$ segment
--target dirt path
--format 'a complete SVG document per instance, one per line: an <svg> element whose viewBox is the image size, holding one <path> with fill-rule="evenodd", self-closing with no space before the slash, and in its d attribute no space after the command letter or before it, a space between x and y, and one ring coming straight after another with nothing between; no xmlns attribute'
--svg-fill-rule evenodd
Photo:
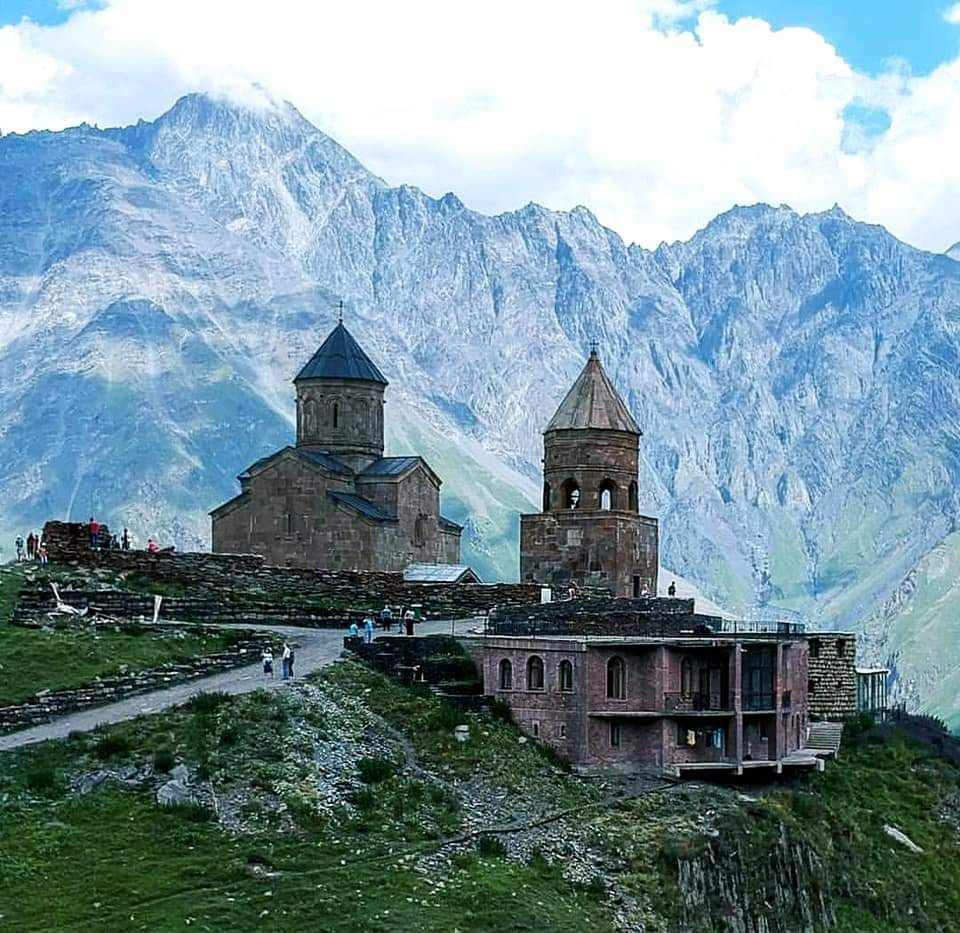
<svg viewBox="0 0 960 933"><path fill-rule="evenodd" d="M65 737L72 731L90 731L100 725L114 723L182 704L198 693L205 691L219 691L230 694L242 694L263 688L269 690L284 689L288 684L279 677L279 662L274 665L278 672L273 680L265 678L258 662L207 677L149 693L135 696L106 705L69 714L55 720L12 733L0 736L0 752L30 744ZM295 679L322 668L338 658L342 650L344 631L340 629L308 629L288 626L250 625L206 625L207 628L228 628L271 632L290 642L296 649ZM450 621L435 621L417 624L419 635L451 633ZM475 624L472 619L455 623L456 632L464 632Z"/></svg>

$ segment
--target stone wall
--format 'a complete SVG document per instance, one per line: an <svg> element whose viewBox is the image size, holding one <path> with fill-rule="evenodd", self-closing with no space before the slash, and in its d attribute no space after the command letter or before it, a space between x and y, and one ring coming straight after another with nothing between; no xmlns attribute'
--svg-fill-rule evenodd
<svg viewBox="0 0 960 933"><path fill-rule="evenodd" d="M227 670L259 662L263 649L268 645L279 651L279 643L270 635L252 634L231 646L227 651L201 656L159 668L99 679L82 687L53 691L43 691L17 704L0 707L0 732L7 732L50 721L54 718L80 710L115 702L133 696L173 686L186 681L202 678ZM171 634L170 629L164 628L164 634Z"/></svg>
<svg viewBox="0 0 960 933"><path fill-rule="evenodd" d="M268 566L259 555L128 551L92 551L84 525L48 521L44 528L51 562L89 568L106 568L136 584L177 591L167 604L169 612L193 610L193 616L211 621L275 621L309 625L339 625L354 620L357 615L389 605L395 608L419 605L424 616L434 618L471 617L499 606L539 604L540 588L537 584L419 584L405 582L401 573L319 570ZM204 614L203 601L215 601L218 615Z"/></svg>
<svg viewBox="0 0 960 933"><path fill-rule="evenodd" d="M605 587L616 596L625 597L639 596L642 592L656 593L658 569L658 526L655 519L624 511L592 511L568 509L521 516L520 575L522 580L561 586L572 581L580 585Z"/></svg>
<svg viewBox="0 0 960 933"><path fill-rule="evenodd" d="M808 705L810 717L814 719L838 719L852 717L856 712L856 674L855 670L856 636L848 633L818 633L808 635Z"/></svg>

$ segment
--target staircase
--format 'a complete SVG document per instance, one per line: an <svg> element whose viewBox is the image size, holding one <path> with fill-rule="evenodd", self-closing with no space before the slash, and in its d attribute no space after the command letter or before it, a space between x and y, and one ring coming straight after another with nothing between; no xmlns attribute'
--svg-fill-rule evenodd
<svg viewBox="0 0 960 933"><path fill-rule="evenodd" d="M805 751L820 757L838 757L843 727L842 723L824 721L810 723L809 732L805 748L801 751Z"/></svg>

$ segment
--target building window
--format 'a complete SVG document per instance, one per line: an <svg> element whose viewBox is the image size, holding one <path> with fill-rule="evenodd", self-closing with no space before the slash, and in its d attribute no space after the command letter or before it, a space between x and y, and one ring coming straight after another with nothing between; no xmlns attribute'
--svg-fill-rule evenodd
<svg viewBox="0 0 960 933"><path fill-rule="evenodd" d="M616 485L612 480L606 479L600 484L599 501L600 510L613 510L618 507L617 498L617 489Z"/></svg>
<svg viewBox="0 0 960 933"><path fill-rule="evenodd" d="M693 663L691 657L684 657L681 662L681 693L685 696L691 696L693 693Z"/></svg>
<svg viewBox="0 0 960 933"><path fill-rule="evenodd" d="M531 723L533 738L539 738L540 734L540 722L537 720L533 720Z"/></svg>
<svg viewBox="0 0 960 933"><path fill-rule="evenodd" d="M836 653L838 657L843 657L846 652L846 640L838 640L836 643Z"/></svg>
<svg viewBox="0 0 960 933"><path fill-rule="evenodd" d="M607 698L625 699L625 667L623 659L619 657L613 657L608 661L607 668Z"/></svg>
<svg viewBox="0 0 960 933"><path fill-rule="evenodd" d="M817 692L815 688L816 686L814 679L809 679L807 685L807 689L808 695L813 695Z"/></svg>
<svg viewBox="0 0 960 933"><path fill-rule="evenodd" d="M537 656L531 656L527 663L527 689L533 691L544 690L544 667L543 660Z"/></svg>
<svg viewBox="0 0 960 933"><path fill-rule="evenodd" d="M499 664L499 686L500 690L513 690L512 662L508 659L502 659Z"/></svg>
<svg viewBox="0 0 960 933"><path fill-rule="evenodd" d="M609 735L610 745L613 748L619 748L621 745L621 724L618 722L611 722Z"/></svg>
<svg viewBox="0 0 960 933"><path fill-rule="evenodd" d="M336 430L339 426L339 406L337 402L334 402L332 408L332 427Z"/></svg>
<svg viewBox="0 0 960 933"><path fill-rule="evenodd" d="M285 534L291 537L294 533L294 516L290 513L284 514Z"/></svg>
<svg viewBox="0 0 960 933"><path fill-rule="evenodd" d="M563 490L563 499L564 507L568 509L577 509L579 505L581 495L579 487L577 483L574 479L569 479L564 483Z"/></svg>
<svg viewBox="0 0 960 933"><path fill-rule="evenodd" d="M543 488L543 493L542 512L549 512L551 508L551 488L549 483L545 481Z"/></svg>
<svg viewBox="0 0 960 933"><path fill-rule="evenodd" d="M425 518L422 514L417 517L415 522L414 533L414 544L419 547L421 547L425 544L426 536L426 522Z"/></svg>
<svg viewBox="0 0 960 933"><path fill-rule="evenodd" d="M566 723L560 723L559 725L558 732L559 738L566 739Z"/></svg>
<svg viewBox="0 0 960 933"><path fill-rule="evenodd" d="M816 639L812 639L809 643L809 653L810 657L814 658L818 658L820 653L820 642Z"/></svg>
<svg viewBox="0 0 960 933"><path fill-rule="evenodd" d="M632 481L629 486L629 491L628 496L629 502L628 506L630 510L635 512L638 511L638 487L636 481Z"/></svg>
<svg viewBox="0 0 960 933"><path fill-rule="evenodd" d="M561 660L559 666L559 689L563 692L573 692L573 664L568 660Z"/></svg>

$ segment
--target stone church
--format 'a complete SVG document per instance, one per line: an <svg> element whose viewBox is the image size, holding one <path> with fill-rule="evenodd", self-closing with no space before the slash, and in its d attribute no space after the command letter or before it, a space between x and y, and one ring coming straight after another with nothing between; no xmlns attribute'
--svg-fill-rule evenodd
<svg viewBox="0 0 960 933"><path fill-rule="evenodd" d="M544 479L542 513L521 515L520 580L559 585L570 583L604 587L620 598L656 594L658 567L658 520L638 513L638 468L640 428L613 386L595 350L544 431Z"/></svg>
<svg viewBox="0 0 960 933"><path fill-rule="evenodd" d="M254 463L238 476L241 493L211 512L213 552L262 554L268 564L325 569L401 571L412 562L458 564L462 527L440 515L440 479L423 458L416 456L384 457L384 392L389 383L340 321L296 378L297 432L296 446L288 446Z"/></svg>

